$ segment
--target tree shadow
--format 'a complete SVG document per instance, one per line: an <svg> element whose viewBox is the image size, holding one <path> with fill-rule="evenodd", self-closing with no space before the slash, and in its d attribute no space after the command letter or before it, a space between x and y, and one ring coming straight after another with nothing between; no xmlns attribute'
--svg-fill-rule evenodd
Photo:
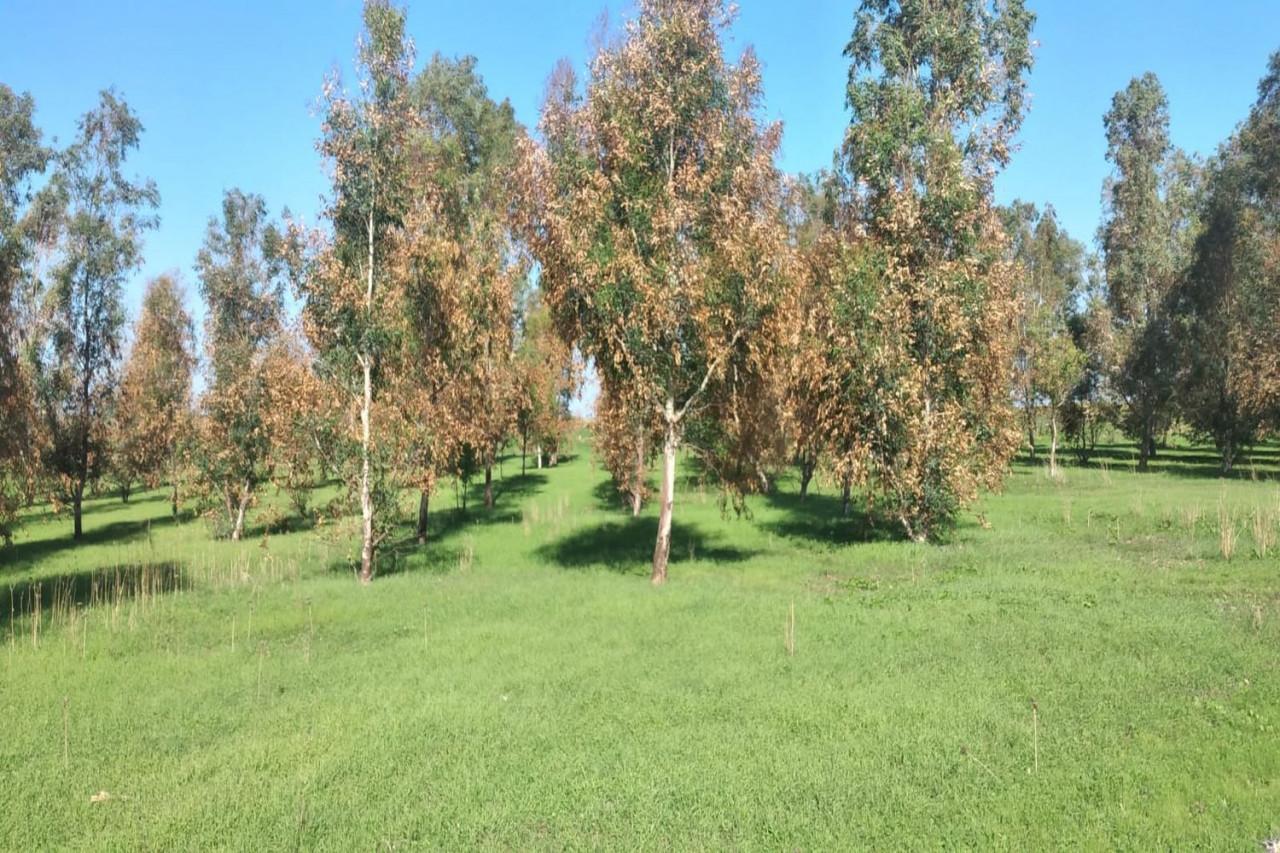
<svg viewBox="0 0 1280 853"><path fill-rule="evenodd" d="M640 517L618 522L610 522L576 531L554 542L539 547L536 552L539 557L567 569L585 569L601 567L623 574L637 573L647 569L657 535L658 518L654 517ZM670 553L670 563L678 564L687 560L707 560L717 562L738 562L753 556L751 552L729 545L720 544L721 537L707 534L695 526L677 522L673 524Z"/></svg>
<svg viewBox="0 0 1280 853"><path fill-rule="evenodd" d="M1083 462L1068 448L1061 449L1059 455L1060 464L1067 468L1098 471L1106 467L1112 470L1140 473L1162 473L1184 478L1223 480L1269 480L1280 476L1280 449L1267 444L1262 444L1241 453L1230 472L1224 472L1221 467L1221 458L1214 448L1203 446L1161 448L1149 461L1147 472L1137 471L1138 453L1136 447L1129 443L1099 445L1092 453L1088 461ZM1034 470L1047 465L1047 453L1042 453L1035 461L1022 456L1015 463L1017 467L1027 470Z"/></svg>
<svg viewBox="0 0 1280 853"><path fill-rule="evenodd" d="M192 582L183 574L181 565L173 560L150 563L137 563L25 580L11 585L8 591L8 606L0 609L0 628L39 612L45 622L45 614L68 616L77 608L113 606L135 599L146 599L190 588Z"/></svg>
<svg viewBox="0 0 1280 853"><path fill-rule="evenodd" d="M761 528L780 537L837 546L862 543L906 541L907 537L900 527L876 520L858 500L851 503L848 517L843 516L843 500L838 496L810 492L803 501L798 493L775 491L764 496L769 506L782 514L779 519L760 523Z"/></svg>
<svg viewBox="0 0 1280 853"><path fill-rule="evenodd" d="M155 518L114 522L86 527L80 539L76 541L71 534L71 521L69 515L66 520L67 528L65 535L52 538L17 541L9 548L0 548L0 567L4 570L27 569L61 552L77 548L112 543L118 544L143 541L147 539L152 528L161 528L174 524L175 520L167 514ZM90 517L86 512L85 519Z"/></svg>

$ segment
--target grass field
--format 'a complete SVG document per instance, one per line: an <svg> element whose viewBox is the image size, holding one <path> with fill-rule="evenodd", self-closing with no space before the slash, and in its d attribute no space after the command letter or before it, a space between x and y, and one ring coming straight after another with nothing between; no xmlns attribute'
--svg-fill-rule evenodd
<svg viewBox="0 0 1280 853"><path fill-rule="evenodd" d="M1280 474L1276 449L1261 453L1232 480L1218 480L1211 452L1191 448L1163 454L1154 473L1134 474L1128 448L1105 448L1101 466L1068 469L1063 483L1026 463L942 545L915 546L858 518L844 521L829 489L800 504L792 482L750 504L751 518L723 518L715 496L686 483L677 499L671 583L656 591L646 582L656 514L630 519L582 442L562 466L519 476L519 459L507 460L495 510L458 511L447 488L436 501L428 547L411 548L368 589L351 578L352 530L340 524L214 543L204 522L171 523L163 494L95 501L86 515L86 542L72 547L69 519L34 514L0 566L3 642L0 684L0 849L76 848L395 849L427 848L1066 849L1252 849L1280 834L1280 542ZM794 617L794 655L785 635Z"/></svg>

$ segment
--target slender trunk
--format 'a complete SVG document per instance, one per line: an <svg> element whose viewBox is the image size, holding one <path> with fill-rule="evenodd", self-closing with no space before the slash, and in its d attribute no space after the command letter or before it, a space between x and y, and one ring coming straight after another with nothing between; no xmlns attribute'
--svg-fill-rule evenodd
<svg viewBox="0 0 1280 853"><path fill-rule="evenodd" d="M423 489L420 494L416 531L418 545L425 545L427 540L428 510L429 512L429 490Z"/></svg>
<svg viewBox="0 0 1280 853"><path fill-rule="evenodd" d="M73 539L77 540L81 539L83 534L82 519L83 483L79 483L73 490Z"/></svg>
<svg viewBox="0 0 1280 853"><path fill-rule="evenodd" d="M537 462L537 468L540 470L543 466L543 452L541 444L535 445L535 454Z"/></svg>
<svg viewBox="0 0 1280 853"><path fill-rule="evenodd" d="M486 509L492 509L494 505L494 500L492 482L492 463L486 463L485 468L484 491L484 505Z"/></svg>
<svg viewBox="0 0 1280 853"><path fill-rule="evenodd" d="M631 490L630 495L631 512L633 517L638 517L641 511L643 502L643 496L640 487L636 486Z"/></svg>
<svg viewBox="0 0 1280 853"><path fill-rule="evenodd" d="M551 449L549 463L549 467L556 467L558 464L558 447Z"/></svg>
<svg viewBox="0 0 1280 853"><path fill-rule="evenodd" d="M851 509L851 483L849 479L845 478L842 484L842 517L847 519L850 515Z"/></svg>
<svg viewBox="0 0 1280 853"><path fill-rule="evenodd" d="M123 503L128 505L132 490L130 485L122 485L120 490L122 502Z"/></svg>
<svg viewBox="0 0 1280 853"><path fill-rule="evenodd" d="M175 479L171 484L171 511L172 517L176 519L178 515L178 497L179 499L178 485Z"/></svg>
<svg viewBox="0 0 1280 853"><path fill-rule="evenodd" d="M360 583L369 584L373 578L375 544L374 540L373 505L371 486L370 454L372 403L372 355L367 351L360 354L360 364L362 369L363 389L361 404L361 438L362 446L360 496L362 520L362 538ZM370 319L373 298L375 249L375 230L373 205L371 205L368 217L368 256L366 272L366 287L365 304L366 320Z"/></svg>
<svg viewBox="0 0 1280 853"><path fill-rule="evenodd" d="M526 474L527 466L527 447L528 443L527 432L522 433L521 453L522 467L521 473L523 477Z"/></svg>
<svg viewBox="0 0 1280 853"><path fill-rule="evenodd" d="M1051 476L1056 477L1058 473L1056 457L1059 430L1057 409L1055 407L1051 413L1051 434L1050 457L1049 462Z"/></svg>
<svg viewBox="0 0 1280 853"><path fill-rule="evenodd" d="M802 458L801 465L800 499L802 502L806 500L810 484L817 464L807 458Z"/></svg>
<svg viewBox="0 0 1280 853"><path fill-rule="evenodd" d="M642 508L646 466L645 438L643 432L637 437L636 458L635 481L631 494L632 510L633 517L638 517Z"/></svg>
<svg viewBox="0 0 1280 853"><path fill-rule="evenodd" d="M677 425L673 399L668 397L665 408L666 424L663 452L663 468L659 522L653 558L651 581L654 585L660 585L666 582L669 556L675 484L677 437L676 433Z"/></svg>
<svg viewBox="0 0 1280 853"><path fill-rule="evenodd" d="M251 492L249 483L245 483L237 506L235 520L231 538L234 541L240 541L243 535L244 524L248 505L250 501Z"/></svg>

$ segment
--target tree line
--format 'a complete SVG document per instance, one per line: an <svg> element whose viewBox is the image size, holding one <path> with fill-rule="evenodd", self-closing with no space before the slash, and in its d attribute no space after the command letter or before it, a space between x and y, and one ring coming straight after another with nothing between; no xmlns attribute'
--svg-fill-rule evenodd
<svg viewBox="0 0 1280 853"><path fill-rule="evenodd" d="M360 580L368 582L415 493L418 543L426 543L429 503L443 478L483 479L485 504L494 502L493 468L511 443L553 465L588 363L599 381L594 446L631 513L659 501L651 580L666 581L680 455L739 512L749 494L774 490L784 468L797 466L802 498L817 475L839 486L846 515L854 502L918 542L943 534L982 490L999 488L1012 458L1048 424L1052 473L1063 442L1087 459L1107 423L1134 438L1143 468L1177 422L1217 445L1225 469L1280 421L1280 53L1272 58L1252 111L1212 158L1202 163L1170 145L1167 97L1150 73L1118 92L1103 122L1111 165L1096 255L1065 233L1051 207L994 203L994 181L1013 155L1027 106L1035 15L1020 2L862 0L846 50L848 127L827 171L787 176L776 165L783 128L764 121L761 69L753 53L725 54L734 11L720 0L643 0L623 30L602 44L582 75L566 62L551 71L537 128L521 128L509 103L492 99L472 59L433 58L419 68L403 8L367 0L352 89L335 75L323 83L320 153L332 182L318 225L309 227L250 192L228 190L193 265L205 318L200 350L177 275L150 281L130 337L121 299L159 205L156 186L124 174L143 127L118 93L105 91L66 149L50 150L32 121L33 101L0 85L0 329L0 530L8 539L20 508L42 498L71 508L77 538L85 492L106 478L122 492L167 484L174 514L188 500L232 538L243 536L246 516L265 484L275 484L304 515L316 484L336 478L345 488L326 512L360 516Z"/></svg>

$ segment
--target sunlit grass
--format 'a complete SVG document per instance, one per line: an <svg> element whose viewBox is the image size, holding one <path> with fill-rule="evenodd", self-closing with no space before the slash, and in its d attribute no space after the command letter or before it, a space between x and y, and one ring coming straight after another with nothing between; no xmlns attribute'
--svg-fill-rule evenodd
<svg viewBox="0 0 1280 853"><path fill-rule="evenodd" d="M712 493L685 482L677 499L670 585L657 591L646 582L656 518L630 519L582 443L566 465L519 476L519 460L506 460L496 509L459 511L448 488L433 502L430 544L418 550L407 526L379 580L364 590L350 578L356 544L341 523L287 533L255 529L245 543L212 542L203 521L168 522L164 496L94 501L86 518L87 542L71 547L68 519L33 517L3 562L0 698L0 847L442 848L612 847L1154 849L1198 847L1249 849L1280 830L1280 565L1265 520L1280 525L1280 478L1272 448L1230 481L1216 478L1208 451L1164 453L1151 474L1134 474L1119 446L1090 469L1068 466L1059 480L1028 464L1017 468L1004 494L987 499L944 546L916 546L862 518L839 520L839 497L827 486L801 505L792 484L750 503L751 518L723 517ZM1237 536L1229 561L1221 551L1224 517Z"/></svg>

